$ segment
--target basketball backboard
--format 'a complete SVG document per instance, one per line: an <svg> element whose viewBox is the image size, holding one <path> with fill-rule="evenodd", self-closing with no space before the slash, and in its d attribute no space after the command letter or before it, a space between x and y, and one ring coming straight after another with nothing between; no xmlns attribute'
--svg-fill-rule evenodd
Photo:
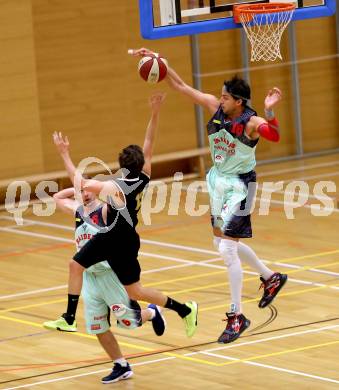
<svg viewBox="0 0 339 390"><path fill-rule="evenodd" d="M141 33L144 39L156 39L218 31L228 29L233 29L241 27L241 23L235 23L233 19L233 6L238 4L251 3L286 2L286 0L255 0L251 1L233 0L139 0ZM325 16L329 16L335 13L335 0L292 0L289 2L295 2L296 8L292 20L300 20Z"/></svg>

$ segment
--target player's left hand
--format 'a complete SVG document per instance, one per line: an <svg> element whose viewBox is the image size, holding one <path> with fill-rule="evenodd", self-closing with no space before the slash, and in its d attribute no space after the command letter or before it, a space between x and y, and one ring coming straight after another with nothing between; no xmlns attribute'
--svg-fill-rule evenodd
<svg viewBox="0 0 339 390"><path fill-rule="evenodd" d="M277 87L273 87L268 93L266 97L264 102L265 106L265 109L269 110L275 105L282 99L282 92Z"/></svg>
<svg viewBox="0 0 339 390"><path fill-rule="evenodd" d="M130 49L128 50L128 54L135 56L143 57L148 55L152 55L156 54L152 51L146 48L140 48L138 49Z"/></svg>
<svg viewBox="0 0 339 390"><path fill-rule="evenodd" d="M156 92L150 97L149 102L153 112L157 112L159 111L162 104L165 99L166 95L166 93L160 92Z"/></svg>
<svg viewBox="0 0 339 390"><path fill-rule="evenodd" d="M65 154L66 154L69 152L69 148L70 144L67 136L63 137L62 133L60 132L54 132L53 135L53 141L60 155Z"/></svg>

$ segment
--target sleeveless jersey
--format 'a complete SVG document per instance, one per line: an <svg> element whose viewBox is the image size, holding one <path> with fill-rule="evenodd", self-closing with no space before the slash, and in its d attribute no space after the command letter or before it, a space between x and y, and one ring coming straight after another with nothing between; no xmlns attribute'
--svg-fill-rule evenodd
<svg viewBox="0 0 339 390"><path fill-rule="evenodd" d="M233 120L230 119L225 115L220 106L208 123L207 127L210 147L211 157L214 165L211 169L211 173L218 175L235 175L248 173L253 170L256 164L255 155L255 150L258 140L252 140L248 138L245 132L246 125L252 116L257 115L255 111L246 106L242 114Z"/></svg>
<svg viewBox="0 0 339 390"><path fill-rule="evenodd" d="M126 202L125 207L119 210L115 209L111 204L107 204L108 209L107 218L107 226L114 226L109 232L114 235L126 232L126 230L135 230L138 223L138 213L140 209L144 190L149 183L150 179L145 173L141 172L139 177L133 179L123 178L117 178L115 181L124 194Z"/></svg>
<svg viewBox="0 0 339 390"><path fill-rule="evenodd" d="M83 206L81 206L76 210L75 219L76 223L75 230L75 238L77 251L79 251L92 237L98 233L98 228L91 224L85 221L82 216L83 214ZM86 272L91 272L99 273L104 272L112 269L106 261L102 261L86 269ZM90 219L95 224L101 227L105 226L102 215L102 206L89 214Z"/></svg>

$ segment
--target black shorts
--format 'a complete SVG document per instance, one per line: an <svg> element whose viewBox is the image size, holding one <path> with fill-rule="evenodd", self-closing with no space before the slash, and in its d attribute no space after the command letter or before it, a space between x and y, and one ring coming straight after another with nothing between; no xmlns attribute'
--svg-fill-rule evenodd
<svg viewBox="0 0 339 390"><path fill-rule="evenodd" d="M73 259L85 268L87 268L99 262L106 260L116 274L123 285L129 285L139 281L140 279L141 268L138 260L138 252L140 248L140 238L136 231L129 231L124 234L114 235L109 233L98 233L93 237L74 255Z"/></svg>

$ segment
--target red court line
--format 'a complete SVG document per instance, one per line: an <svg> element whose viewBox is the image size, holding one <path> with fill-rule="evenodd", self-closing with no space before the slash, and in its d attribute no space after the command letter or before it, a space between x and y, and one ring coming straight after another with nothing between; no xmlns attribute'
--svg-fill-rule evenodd
<svg viewBox="0 0 339 390"><path fill-rule="evenodd" d="M4 259L10 257L19 256L32 253L45 252L46 252L74 245L73 243L59 243L61 244L56 244L34 248L23 251L5 253L0 255L0 259Z"/></svg>
<svg viewBox="0 0 339 390"><path fill-rule="evenodd" d="M80 360L66 362L55 363L35 364L29 364L22 367L13 368L5 369L1 369L0 372L5 372L22 371L31 369L42 368L46 368L53 367L83 363L93 363L97 362L106 361L111 358L109 358L108 356L104 357L94 359ZM134 358L143 357L164 352L168 352L168 348L166 349L152 350L152 351L140 353L123 355L126 359L130 358ZM107 363L111 362L110 359Z"/></svg>

